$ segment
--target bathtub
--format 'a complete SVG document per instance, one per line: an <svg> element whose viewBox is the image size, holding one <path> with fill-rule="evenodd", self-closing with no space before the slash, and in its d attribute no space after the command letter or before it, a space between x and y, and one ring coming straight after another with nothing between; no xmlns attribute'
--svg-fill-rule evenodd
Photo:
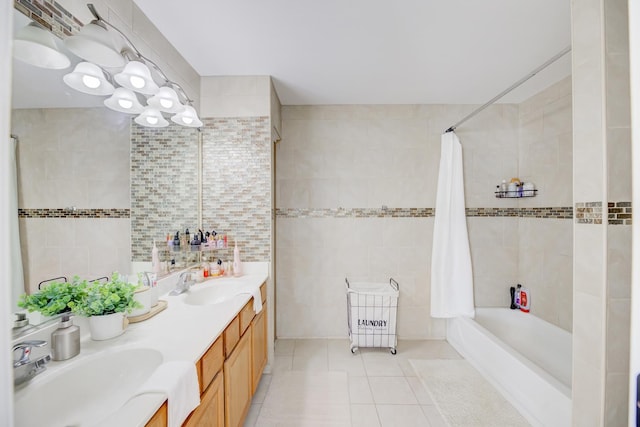
<svg viewBox="0 0 640 427"><path fill-rule="evenodd" d="M505 308L476 308L476 319L456 318L447 320L447 341L470 363L534 426L571 426L571 416L572 337L570 333L531 314Z"/></svg>

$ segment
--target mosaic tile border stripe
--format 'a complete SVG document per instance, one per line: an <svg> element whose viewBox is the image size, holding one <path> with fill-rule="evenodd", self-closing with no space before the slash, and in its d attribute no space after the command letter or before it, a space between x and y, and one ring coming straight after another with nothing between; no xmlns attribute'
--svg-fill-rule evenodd
<svg viewBox="0 0 640 427"><path fill-rule="evenodd" d="M129 219L131 213L130 209L23 209L18 209L19 218L125 218Z"/></svg>
<svg viewBox="0 0 640 427"><path fill-rule="evenodd" d="M14 0L14 8L53 33L60 38L64 38L72 35L78 32L84 24L80 21L56 1L50 0Z"/></svg>
<svg viewBox="0 0 640 427"><path fill-rule="evenodd" d="M276 208L276 216L282 218L420 218L433 217L436 209L430 208L339 208L335 209L325 208L311 209L289 208ZM466 208L466 216L471 217L513 217L534 218L573 219L573 207L539 207L537 208Z"/></svg>
<svg viewBox="0 0 640 427"><path fill-rule="evenodd" d="M583 224L602 224L602 202L575 202L575 217L576 223Z"/></svg>
<svg viewBox="0 0 640 427"><path fill-rule="evenodd" d="M276 208L276 216L286 218L373 218L396 217L432 217L434 212L433 208L338 208L334 209L330 208L305 209L299 208Z"/></svg>
<svg viewBox="0 0 640 427"><path fill-rule="evenodd" d="M509 217L530 218L553 219L573 219L573 207L528 207L526 208L466 208L466 217Z"/></svg>
<svg viewBox="0 0 640 427"><path fill-rule="evenodd" d="M632 225L632 203L628 201L622 201L618 202L608 202L606 208L603 209L602 202L576 202L576 223L581 224L602 224L605 217L609 225Z"/></svg>
<svg viewBox="0 0 640 427"><path fill-rule="evenodd" d="M632 225L632 202L608 202L608 225Z"/></svg>

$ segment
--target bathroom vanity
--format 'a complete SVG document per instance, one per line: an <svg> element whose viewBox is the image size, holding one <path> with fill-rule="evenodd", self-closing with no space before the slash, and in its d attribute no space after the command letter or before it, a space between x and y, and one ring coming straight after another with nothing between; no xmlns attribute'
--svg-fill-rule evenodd
<svg viewBox="0 0 640 427"><path fill-rule="evenodd" d="M82 426L93 415L92 422L102 426L122 425L162 427L168 426L169 410L166 394L154 393L137 394L136 390L141 384L131 386L110 401L94 389L108 382L118 385L123 375L128 379L143 369L151 372L156 369L146 355L158 355L155 364L177 361L195 363L201 402L184 421L183 426L242 426L267 361L268 353L267 328L267 274L266 271L235 278L212 279L192 286L187 292L177 296L169 296L167 292L175 285L177 275L170 276L159 281L163 300L168 301L168 308L144 322L130 324L123 335L106 341L91 341L83 318L73 318L82 331L81 353L73 359L48 364L48 370L15 390L16 426L49 425L68 425L71 421ZM51 388L53 383L57 393L47 393L47 401L53 409L46 414L46 421L29 409L34 397ZM73 405L57 406L72 391L78 394ZM76 377L81 374L86 377L94 374L104 382L80 381ZM261 299L262 309L256 314L254 308L254 294ZM40 337L28 336L20 339L47 339L48 330L40 330ZM93 407L91 414L83 412L85 407Z"/></svg>

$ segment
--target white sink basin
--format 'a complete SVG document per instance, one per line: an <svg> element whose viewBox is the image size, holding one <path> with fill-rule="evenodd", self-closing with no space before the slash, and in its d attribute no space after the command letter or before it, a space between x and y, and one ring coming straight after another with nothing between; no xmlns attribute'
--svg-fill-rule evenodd
<svg viewBox="0 0 640 427"><path fill-rule="evenodd" d="M210 305L222 303L236 296L238 289L233 284L215 283L201 288L192 288L183 300L186 304L195 305Z"/></svg>
<svg viewBox="0 0 640 427"><path fill-rule="evenodd" d="M41 382L38 377L16 390L14 395L15 427L39 426L57 427L94 425L124 405L135 392L151 375L162 362L162 353L151 349L128 349L111 352L107 351L77 362L70 360L68 366L46 378L47 372L43 373Z"/></svg>

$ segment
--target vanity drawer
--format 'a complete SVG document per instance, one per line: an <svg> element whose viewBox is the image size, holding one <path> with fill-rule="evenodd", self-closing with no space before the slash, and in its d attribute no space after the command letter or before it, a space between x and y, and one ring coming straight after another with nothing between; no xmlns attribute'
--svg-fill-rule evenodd
<svg viewBox="0 0 640 427"><path fill-rule="evenodd" d="M238 314L233 320L227 327L224 332L224 342L225 358L229 357L231 353L240 339L240 317Z"/></svg>
<svg viewBox="0 0 640 427"><path fill-rule="evenodd" d="M224 359L223 342L223 338L221 337L214 342L201 359L202 369L201 393L207 388L218 372L222 370Z"/></svg>
<svg viewBox="0 0 640 427"><path fill-rule="evenodd" d="M251 323L255 315L253 308L253 298L251 298L242 309L239 316L240 318L240 335L244 334L244 333Z"/></svg>
<svg viewBox="0 0 640 427"><path fill-rule="evenodd" d="M267 290L266 283L263 283L260 288L261 296L262 303L264 304L266 303L267 295Z"/></svg>

